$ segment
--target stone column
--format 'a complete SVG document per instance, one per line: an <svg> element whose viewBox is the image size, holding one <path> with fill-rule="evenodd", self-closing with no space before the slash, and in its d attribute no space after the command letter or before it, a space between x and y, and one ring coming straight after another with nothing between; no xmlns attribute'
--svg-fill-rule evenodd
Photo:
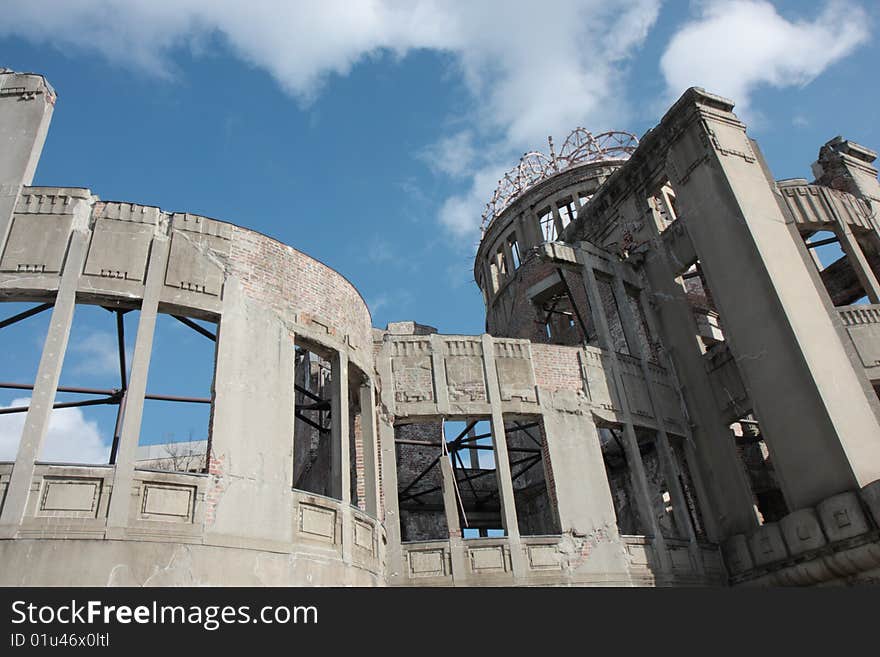
<svg viewBox="0 0 880 657"><path fill-rule="evenodd" d="M553 241L557 241L562 233L564 229L561 218L560 213L555 201L551 202L551 209L556 235Z"/></svg>
<svg viewBox="0 0 880 657"><path fill-rule="evenodd" d="M660 223L659 210L652 198L638 205L637 211L653 218L644 222L650 232L649 238L652 247L646 254L642 268L650 287L647 315L655 315L673 378L679 384L694 441L688 452L693 455L693 473L696 480L704 483L704 494L700 496L707 535L712 541L720 541L733 534L751 532L757 525L751 493L729 429L723 421L697 340L697 328L691 307L683 289L676 281L676 270L657 228ZM689 263L678 263L679 268Z"/></svg>
<svg viewBox="0 0 880 657"><path fill-rule="evenodd" d="M506 261L507 276L511 277L516 269L515 263L513 257L512 249L510 243L507 238L504 238L503 243L504 256Z"/></svg>
<svg viewBox="0 0 880 657"><path fill-rule="evenodd" d="M814 282L778 202L778 192L765 175L756 145L747 138L744 125L733 115L731 102L690 89L663 120L679 127L667 155L667 164L684 223L699 256L704 273L724 323L725 336L750 395L790 509L805 508L838 493L853 490L880 478L880 425L864 386L864 373L854 370L832 313L825 310L821 293Z"/></svg>
<svg viewBox="0 0 880 657"><path fill-rule="evenodd" d="M108 514L108 538L120 537L129 520L134 469L143 415L143 408L159 301L163 286L170 241L165 235L157 235L153 238L139 319L126 396L125 411L122 421L113 481L113 493L110 500Z"/></svg>
<svg viewBox="0 0 880 657"><path fill-rule="evenodd" d="M378 518L379 508L379 480L377 458L376 424L375 403L373 384L371 380L359 388L359 398L361 413L361 431L363 448L365 511L371 515Z"/></svg>
<svg viewBox="0 0 880 657"><path fill-rule="evenodd" d="M247 297L240 281L230 274L224 282L222 312L218 329L213 395L211 434L211 459L216 464L215 491L211 519L206 524L206 536L213 542L240 544L242 535L286 551L294 537L292 515L296 512L292 490L293 474L295 335L273 309Z"/></svg>
<svg viewBox="0 0 880 657"><path fill-rule="evenodd" d="M593 313L593 318L600 346L608 355L612 371L613 385L616 389L623 417L623 446L640 515L646 525L645 529L653 536L655 550L660 566L667 571L671 571L671 563L659 525L655 516L648 491L647 479L642 460L627 398L622 374L618 359L618 354L614 351L608 322L604 309L590 255L583 248L589 248L585 243L579 252L583 267L583 277L589 303Z"/></svg>
<svg viewBox="0 0 880 657"><path fill-rule="evenodd" d="M332 496L342 500L342 535L341 540L343 561L350 564L353 538L353 522L351 504L352 499L351 486L350 421L349 417L350 409L348 371L348 354L339 350L332 358L331 393L331 475Z"/></svg>
<svg viewBox="0 0 880 657"><path fill-rule="evenodd" d="M604 466L598 432L587 403L579 404L576 395L567 391L542 390L540 395L546 447L553 475L557 513L561 532L589 535L601 530L613 536L617 534L616 521L613 501Z"/></svg>
<svg viewBox="0 0 880 657"><path fill-rule="evenodd" d="M880 284L849 224L842 217L838 217L838 228L836 232L839 238L840 245L846 256L871 304L880 304Z"/></svg>
<svg viewBox="0 0 880 657"><path fill-rule="evenodd" d="M520 247L520 253L523 254L528 250L538 245L543 241L540 237L540 230L536 230L536 221L533 214L520 213L514 221L518 243Z"/></svg>
<svg viewBox="0 0 880 657"><path fill-rule="evenodd" d="M488 334L482 334L482 343L484 371L486 381L488 401L491 407L491 423L499 498L502 508L502 518L509 542L514 577L523 577L526 571L525 557L519 531L514 496L501 403L500 387L498 383L493 340Z"/></svg>
<svg viewBox="0 0 880 657"><path fill-rule="evenodd" d="M702 516L703 532L706 532L706 516L711 514L712 510L708 503L708 494L700 470L689 466L690 481L694 488L693 494L694 500ZM680 405L683 421L683 440L682 447L687 465L696 462L695 443L693 434L688 417L687 409L679 390L677 398ZM654 313L650 307L647 293L643 288L640 293L640 300L649 332L656 338L660 335ZM674 366L665 350L662 346L658 346L658 358L661 365L665 368L673 386L680 387L676 376ZM668 440L668 431L665 446L677 482L682 471L674 450ZM696 528L692 526L693 519L690 514L690 508L682 489L685 512L688 516L692 530L696 537Z"/></svg>
<svg viewBox="0 0 880 657"><path fill-rule="evenodd" d="M616 275L613 283L623 325L632 355L638 359L657 429L655 439L655 444L666 484L672 499L674 514L677 526L683 531L682 539L689 541L694 562L702 570L701 561L694 531L684 494L680 484L680 474L670 447L668 435L663 417L662 409L650 379L648 354L635 328L640 320L630 303L630 298L621 277Z"/></svg>
<svg viewBox="0 0 880 657"><path fill-rule="evenodd" d="M55 103L55 94L42 76L9 72L0 73L0 90L5 90L0 99L0 141L3 145L0 155L0 246L4 243L9 230L14 209L22 186L31 184L49 127Z"/></svg>
<svg viewBox="0 0 880 657"><path fill-rule="evenodd" d="M445 451L439 462L442 478L441 482L445 516L447 522L453 581L457 584L462 584L468 580L468 573L466 550L464 545L459 513L459 500L454 472L450 458L446 455ZM445 434L440 433L444 441Z"/></svg>
<svg viewBox="0 0 880 657"><path fill-rule="evenodd" d="M876 152L842 137L836 137L824 145L820 150L818 160L812 166L818 184L846 191L870 203L876 214L880 209L880 182L878 182L878 171L873 165L877 157Z"/></svg>
<svg viewBox="0 0 880 657"><path fill-rule="evenodd" d="M351 502L350 459L349 413L348 364L347 353L337 352L332 356L331 393L331 486L332 496L340 500L348 506Z"/></svg>
<svg viewBox="0 0 880 657"><path fill-rule="evenodd" d="M70 243L51 317L12 473L7 489L0 519L0 538L13 538L24 516L36 462L39 456L48 429L55 400L58 382L64 361L76 303L76 292L84 262L89 238L88 220L91 210L91 204L89 198L76 198L73 203L73 215Z"/></svg>
<svg viewBox="0 0 880 657"><path fill-rule="evenodd" d="M448 534L450 539L462 538L462 532L460 520L458 495L456 491L457 486L451 462L445 450L438 463L441 470L442 495L444 506L444 511L448 529Z"/></svg>
<svg viewBox="0 0 880 657"><path fill-rule="evenodd" d="M393 416L389 417L388 413L393 413L395 407L390 355L386 342L376 356L376 366L382 386L378 422L379 447L382 456L381 461L385 516L384 520L387 538L387 565L388 581L392 584L405 579L406 572L403 557L400 523L395 437L393 422Z"/></svg>

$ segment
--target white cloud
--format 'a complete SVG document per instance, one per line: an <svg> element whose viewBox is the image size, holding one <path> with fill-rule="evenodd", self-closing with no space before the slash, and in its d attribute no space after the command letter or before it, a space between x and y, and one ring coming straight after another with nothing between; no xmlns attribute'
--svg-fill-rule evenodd
<svg viewBox="0 0 880 657"><path fill-rule="evenodd" d="M371 315L379 312L383 308L387 308L390 304L390 299L389 295L385 294L381 294L369 300L368 304L367 304L371 312Z"/></svg>
<svg viewBox="0 0 880 657"><path fill-rule="evenodd" d="M842 0L826 2L821 12L813 19L789 20L779 14L772 4L763 0L711 0L700 5L700 13L695 19L682 26L671 39L661 59L660 66L666 82L670 98L676 97L690 86L701 86L712 92L733 98L740 112L748 107L753 92L761 86L785 87L806 85L833 64L849 54L869 37L866 14L860 7Z"/></svg>
<svg viewBox="0 0 880 657"><path fill-rule="evenodd" d="M101 436L96 422L87 420L80 408L55 409L52 413L47 434L38 460L53 462L105 464L109 457L109 442L105 442ZM25 412L0 415L0 461L13 461L16 456L26 416ZM30 398L16 398L5 408L28 406Z"/></svg>
<svg viewBox="0 0 880 657"><path fill-rule="evenodd" d="M415 48L451 53L474 104L461 110L478 133L472 139L460 133L437 143L439 171L473 180L470 190L445 202L441 215L443 223L457 233L473 235L495 180L487 191L484 180L494 170L511 166L522 152L540 146L549 134L562 137L579 124L596 131L622 127L627 118L621 83L622 63L643 40L657 17L661 0L513 0L443 2L439 0L327 0L298 4L280 0L79 0L60 3L51 0L6 0L0 34L14 34L61 48L99 53L115 64L133 67L161 76L175 76L174 50L186 47L198 54L224 42L243 60L270 73L284 89L302 101L311 102L331 75L346 75L359 60L382 53L403 56Z"/></svg>
<svg viewBox="0 0 880 657"><path fill-rule="evenodd" d="M461 245L469 250L473 245L468 242L468 238L475 237L474 228L478 227L484 207L507 168L514 164L516 160L512 160L501 165L486 165L477 170L472 172L470 185L468 191L463 194L446 199L442 205L439 214L440 222L455 235L464 240Z"/></svg>
<svg viewBox="0 0 880 657"><path fill-rule="evenodd" d="M394 289L371 297L366 301L373 317L374 325L379 325L388 321L397 321L403 318L411 319L405 315L408 312L413 301L413 294L407 289ZM392 309L396 317L388 317L386 313Z"/></svg>
<svg viewBox="0 0 880 657"><path fill-rule="evenodd" d="M78 374L87 375L119 374L119 358L117 337L113 333L102 331L94 331L81 340L71 341L69 355L75 358L73 365L73 371ZM131 347L126 346L126 362L129 370L133 351Z"/></svg>
<svg viewBox="0 0 880 657"><path fill-rule="evenodd" d="M421 157L432 170L453 177L461 177L469 172L477 156L477 149L474 143L474 136L472 132L466 130L444 138L429 146L421 153Z"/></svg>

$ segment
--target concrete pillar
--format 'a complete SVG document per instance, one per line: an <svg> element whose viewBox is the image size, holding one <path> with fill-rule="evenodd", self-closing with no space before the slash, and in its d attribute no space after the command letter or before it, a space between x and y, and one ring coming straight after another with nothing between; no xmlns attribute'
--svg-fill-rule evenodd
<svg viewBox="0 0 880 657"><path fill-rule="evenodd" d="M552 470L557 513L561 532L579 535L590 535L601 529L611 535L618 533L613 501L604 466L598 431L590 413L578 414L558 411L552 407L552 392L542 390L541 399L546 448Z"/></svg>
<svg viewBox="0 0 880 657"><path fill-rule="evenodd" d="M551 210L553 218L553 223L555 228L556 234L555 238L550 241L557 241L562 233L564 229L561 218L559 210L555 202L551 202Z"/></svg>
<svg viewBox="0 0 880 657"><path fill-rule="evenodd" d="M713 511L708 503L708 494L699 468L690 467L689 471L692 484L695 490L694 497L703 518L703 531L706 531L706 516L711 515ZM683 445L684 457L689 465L697 460L694 451L694 438L688 418L687 408L679 390L677 395L684 421L683 425ZM655 343L660 334L657 321L648 300L648 295L642 287L639 297L648 331L655 339ZM665 350L660 345L657 350L657 357L661 366L665 368L673 385L679 388L674 366ZM664 442L677 482L682 473L681 467L669 442L667 432L667 438ZM691 527L696 537L696 530L693 526L689 508L682 489L682 497L685 506L684 511L688 517ZM656 413L658 406L653 397L651 401ZM698 562L703 563L701 558Z"/></svg>
<svg viewBox="0 0 880 657"><path fill-rule="evenodd" d="M339 499L347 505L351 503L350 461L349 410L348 362L347 353L337 352L332 356L331 395L331 496Z"/></svg>
<svg viewBox="0 0 880 657"><path fill-rule="evenodd" d="M439 461L444 512L447 523L453 580L458 584L467 581L468 573L466 549L464 545L459 513L459 499L453 466L446 449L446 436L443 424L445 418L450 412L450 406L444 360L444 340L439 334L434 333L429 336L431 347L432 375L438 411L441 415L440 424L440 437L443 453Z"/></svg>
<svg viewBox="0 0 880 657"><path fill-rule="evenodd" d="M0 89L5 91L0 97L0 246L6 240L15 206L22 186L31 184L49 127L55 103L55 93L42 76L16 73L0 68Z"/></svg>
<svg viewBox="0 0 880 657"><path fill-rule="evenodd" d="M89 198L77 198L72 205L73 218L70 243L51 317L13 469L6 493L0 520L0 538L10 538L14 536L23 518L34 472L34 465L39 456L48 429L69 338L76 302L76 292L85 258L89 236L88 223L91 207Z"/></svg>
<svg viewBox="0 0 880 657"><path fill-rule="evenodd" d="M645 223L650 227L652 248L647 251L642 267L650 286L650 300L646 307L647 315L656 318L656 328L661 336L671 373L679 385L694 442L687 446L691 456L695 480L705 483L700 497L708 537L715 542L734 534L751 532L757 525L751 492L728 427L724 423L707 372L697 337L697 327L690 304L682 287L676 283L676 272L656 227L660 224L659 210L654 199L648 198L640 209L654 220Z"/></svg>
<svg viewBox="0 0 880 657"><path fill-rule="evenodd" d="M698 552L695 533L679 478L680 472L671 449L662 411L655 392L650 382L648 355L635 327L640 320L633 309L623 281L619 275L614 277L614 288L627 340L633 356L639 359L640 368L645 381L652 412L657 426L655 444L666 484L672 499L674 516L678 527L683 532L682 539L689 541L695 564L702 570L702 561Z"/></svg>
<svg viewBox="0 0 880 657"><path fill-rule="evenodd" d="M395 440L395 432L393 424L393 416L389 417L388 413L393 413L395 408L391 362L386 342L376 358L376 365L382 386L380 394L381 398L380 411L378 419L378 428L379 448L381 452L381 462L385 515L384 522L387 539L387 568L388 580L390 584L404 580L406 574L402 548L398 494L398 487Z"/></svg>
<svg viewBox="0 0 880 657"><path fill-rule="evenodd" d="M438 462L441 470L441 480L444 509L448 530L448 534L450 538L461 538L462 534L459 510L459 503L457 491L457 486L454 473L450 459L444 449L444 454Z"/></svg>
<svg viewBox="0 0 880 657"><path fill-rule="evenodd" d="M482 334L483 359L488 398L491 408L491 423L498 490L502 509L502 519L509 543L514 577L524 576L526 570L525 557L519 533L512 480L502 411L500 390L495 363L494 344L490 335Z"/></svg>
<svg viewBox="0 0 880 657"><path fill-rule="evenodd" d="M503 242L503 248L505 256L507 273L508 277L512 276L516 268L510 243L506 237Z"/></svg>
<svg viewBox="0 0 880 657"><path fill-rule="evenodd" d="M545 242L541 226L534 207L530 207L525 210L521 218L524 236L527 236L527 241L530 247L535 247Z"/></svg>
<svg viewBox="0 0 880 657"><path fill-rule="evenodd" d="M617 396L622 407L624 440L623 445L640 516L646 525L645 529L653 536L655 549L661 567L666 570L671 570L671 563L659 525L655 516L648 491L648 486L630 410L626 395L618 354L614 351L608 322L601 299L595 272L589 257L583 249L578 252L582 259L584 283L589 303L593 311L593 315L600 346L608 355L612 371L613 383L618 392Z"/></svg>
<svg viewBox="0 0 880 657"><path fill-rule="evenodd" d="M878 182L878 171L873 165L877 157L876 152L839 136L826 143L820 150L818 160L812 166L818 184L846 191L868 202L876 215L880 210L880 182Z"/></svg>
<svg viewBox="0 0 880 657"><path fill-rule="evenodd" d="M843 219L838 216L838 228L836 232L839 238L840 245L846 256L871 304L880 304L880 284L849 224Z"/></svg>
<svg viewBox="0 0 880 657"><path fill-rule="evenodd" d="M454 472L450 459L446 454L444 449L444 454L439 461L444 508L448 529L453 580L457 585L466 582L468 578L467 556L462 534L459 512L459 501ZM440 433L444 441L445 434Z"/></svg>
<svg viewBox="0 0 880 657"><path fill-rule="evenodd" d="M364 469L365 507L366 513L378 518L379 508L379 479L377 458L376 423L374 390L372 380L359 387L359 398L361 413L361 429Z"/></svg>
<svg viewBox="0 0 880 657"><path fill-rule="evenodd" d="M528 227L526 221L527 215L520 213L514 220L514 224L517 241L520 249L520 254L524 254L526 251L535 246L541 242L535 242L535 232L532 227Z"/></svg>
<svg viewBox="0 0 880 657"><path fill-rule="evenodd" d="M213 541L228 541L244 535L259 539L267 546L276 543L286 551L293 539L293 477L295 336L274 310L247 297L240 281L234 276L228 276L224 284L222 313L218 329L211 430L211 458L217 462L221 491L214 505L214 520L207 525L206 532Z"/></svg>
<svg viewBox="0 0 880 657"><path fill-rule="evenodd" d="M665 118L686 125L669 148L667 162L683 221L697 252L725 328L725 336L750 395L790 509L805 508L840 492L856 489L880 478L880 424L864 387L863 374L852 367L835 317L823 307L823 299L807 268L812 266L801 251L777 201L778 192L765 175L757 146L746 138L745 127L732 113L731 103L691 89Z"/></svg>
<svg viewBox="0 0 880 657"><path fill-rule="evenodd" d="M113 481L113 494L110 500L108 514L108 537L118 537L121 530L128 525L134 469L143 415L144 396L146 389L159 301L163 286L170 241L167 237L157 235L153 239L134 349L126 394L125 411L122 421Z"/></svg>

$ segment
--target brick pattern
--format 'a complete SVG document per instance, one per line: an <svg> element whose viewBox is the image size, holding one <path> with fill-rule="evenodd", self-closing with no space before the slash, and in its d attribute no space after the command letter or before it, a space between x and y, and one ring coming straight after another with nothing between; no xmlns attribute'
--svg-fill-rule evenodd
<svg viewBox="0 0 880 657"><path fill-rule="evenodd" d="M532 362L535 374L536 384L540 387L556 390L564 389L578 391L583 390L583 383L578 355L580 349L561 345L531 344Z"/></svg>
<svg viewBox="0 0 880 657"><path fill-rule="evenodd" d="M385 523L385 493L383 475L383 470L382 451L380 447L379 420L378 409L376 415L376 425L374 429L376 440L376 450L378 477L377 486L379 498L378 513L378 518L381 522Z"/></svg>
<svg viewBox="0 0 880 657"><path fill-rule="evenodd" d="M362 427L362 413L360 412L352 416L351 441L353 446L354 456L353 460L355 485L353 489L355 493L356 505L361 511L366 511L366 498L365 500L366 489L364 459L364 449Z"/></svg>
<svg viewBox="0 0 880 657"><path fill-rule="evenodd" d="M225 464L226 456L222 455L217 456L213 451L208 456L208 473L211 477L211 481L208 487L205 497L206 508L205 515L205 526L210 527L214 523L217 506L227 486L227 482L225 478L225 473L226 469Z"/></svg>
<svg viewBox="0 0 880 657"><path fill-rule="evenodd" d="M363 359L368 360L373 352L371 320L366 304L354 286L336 271L296 250L261 234L234 226L232 244L229 259L230 273L239 278L248 296L263 302L282 313L297 312L301 323L311 323L325 328L328 334L344 341L346 335Z"/></svg>
<svg viewBox="0 0 880 657"><path fill-rule="evenodd" d="M583 331L577 318L573 318L575 323L573 327L564 326L565 321L560 315L553 316L552 337L548 337L545 326L546 317L541 308L527 297L526 292L533 286L545 280L551 281L554 285L560 282L559 271L555 265L531 257L523 263L521 267L511 274L511 278L487 310L487 329L493 336L529 339L534 343L547 343L577 345L584 341ZM589 304L581 277L575 273L563 270L563 275L589 335L594 334ZM557 309L571 310L561 304Z"/></svg>

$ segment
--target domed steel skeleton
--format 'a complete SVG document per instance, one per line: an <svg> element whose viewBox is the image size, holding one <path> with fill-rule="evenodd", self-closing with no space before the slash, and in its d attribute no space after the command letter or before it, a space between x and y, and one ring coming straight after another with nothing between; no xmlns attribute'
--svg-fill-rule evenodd
<svg viewBox="0 0 880 657"><path fill-rule="evenodd" d="M495 218L499 215L523 192L544 179L577 165L593 162L610 161L621 161L627 159L638 145L638 139L631 133L620 131L610 131L595 135L583 128L578 127L567 136L558 154L555 150L552 137L548 137L549 155L538 151L531 151L524 154L516 166L504 174L497 187L482 216L481 232L484 232Z"/></svg>

